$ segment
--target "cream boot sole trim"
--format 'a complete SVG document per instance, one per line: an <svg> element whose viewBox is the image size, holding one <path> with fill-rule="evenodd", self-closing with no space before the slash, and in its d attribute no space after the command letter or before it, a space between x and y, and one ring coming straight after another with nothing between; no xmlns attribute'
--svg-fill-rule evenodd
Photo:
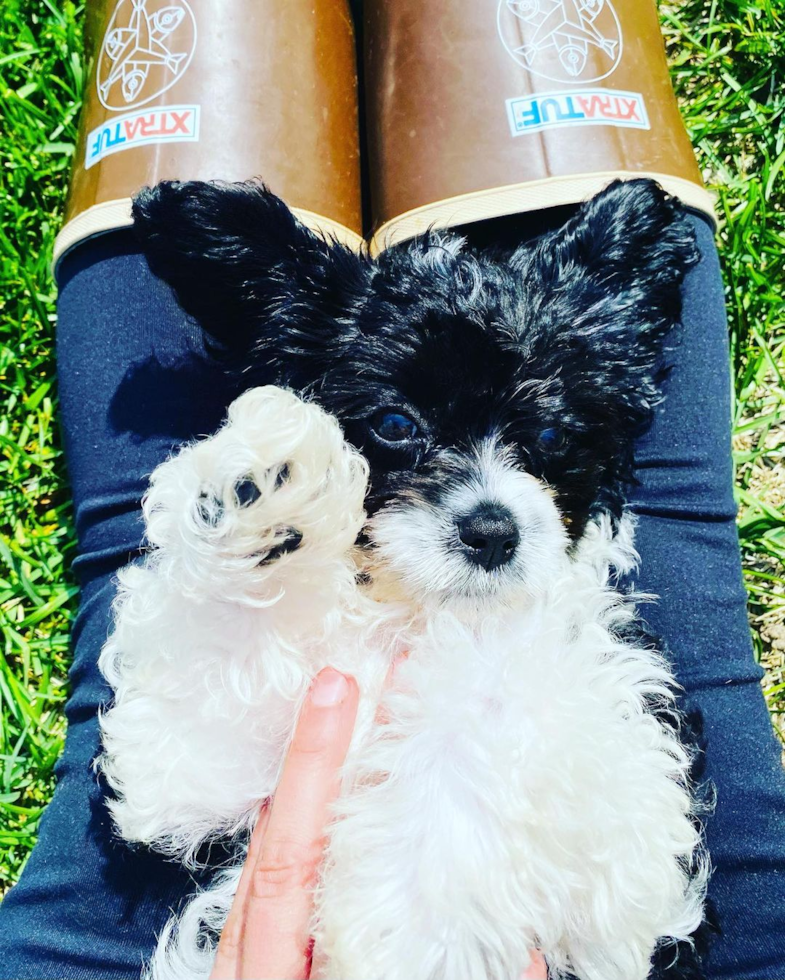
<svg viewBox="0 0 785 980"><path fill-rule="evenodd" d="M290 209L301 223L314 232L327 239L332 238L355 251L359 251L365 247L365 241L361 235L334 220L317 214L308 210L295 207Z"/></svg>
<svg viewBox="0 0 785 980"><path fill-rule="evenodd" d="M628 180L643 177L650 177L658 181L667 192L678 198L686 205L705 212L716 225L713 198L707 190L684 178L653 172L608 171L588 174L545 178L524 183L492 188L446 199L408 211L386 222L373 237L370 244L371 254L375 256L390 246L423 233L430 228L446 228L478 221L580 202L596 194L614 179Z"/></svg>
<svg viewBox="0 0 785 980"><path fill-rule="evenodd" d="M54 242L52 266L53 272L56 278L58 264L65 254L82 241L86 241L101 234L131 226L133 222L131 214L131 198L123 198L94 205L76 216L61 229Z"/></svg>
<svg viewBox="0 0 785 980"><path fill-rule="evenodd" d="M52 268L56 277L58 264L68 251L80 243L102 234L132 226L133 222L131 211L132 202L131 197L95 204L67 223L58 234L54 243ZM293 213L306 227L326 238L333 238L355 251L359 251L364 245L364 241L360 235L333 220L304 209L292 208Z"/></svg>

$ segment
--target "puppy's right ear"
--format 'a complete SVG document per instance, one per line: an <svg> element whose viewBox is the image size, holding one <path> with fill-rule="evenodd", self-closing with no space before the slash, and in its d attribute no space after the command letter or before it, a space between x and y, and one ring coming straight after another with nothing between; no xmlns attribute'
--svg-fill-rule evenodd
<svg viewBox="0 0 785 980"><path fill-rule="evenodd" d="M299 331L318 331L324 344L329 327L365 280L365 260L343 245L323 239L303 226L284 203L257 180L239 183L164 181L152 188L143 188L133 200L134 229L153 272L172 285L184 310L195 318L228 354L241 356L276 333L276 321L297 318Z"/></svg>

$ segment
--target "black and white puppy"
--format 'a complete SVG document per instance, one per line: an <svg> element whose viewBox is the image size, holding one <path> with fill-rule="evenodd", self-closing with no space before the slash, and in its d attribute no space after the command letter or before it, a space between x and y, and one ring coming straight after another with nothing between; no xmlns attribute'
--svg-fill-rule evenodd
<svg viewBox="0 0 785 980"><path fill-rule="evenodd" d="M633 439L648 423L659 393L663 341L680 318L680 282L697 257L693 233L678 203L651 181L616 182L584 206L563 228L522 246L506 262L464 252L461 238L436 232L382 253L375 261L313 235L298 222L283 202L257 184L163 183L138 195L133 206L135 229L153 269L173 286L184 309L195 317L241 371L243 389L276 381L311 396L339 420L348 439L367 457L371 467L371 488L365 505L371 515L390 502L405 499L447 520L442 493L458 477L477 472L478 451L488 459L513 457L520 468L547 483L555 493L571 540L578 541L590 517L601 510L620 516L630 472ZM444 596L504 588L504 573L488 579L483 562L500 567L501 561L460 541L439 548L440 533L427 534L413 546L434 560L415 585L432 589L444 580ZM515 572L515 549L507 550L507 572Z"/></svg>
<svg viewBox="0 0 785 980"><path fill-rule="evenodd" d="M706 873L689 776L693 758L680 725L668 666L637 624L633 600L614 586L636 561L623 497L632 478L633 444L659 401L664 342L680 318L680 283L698 257L692 231L679 205L650 180L613 183L558 229L523 245L503 260L467 250L461 238L437 231L372 259L312 234L261 184L162 183L134 201L135 227L153 269L173 285L184 308L202 324L243 394L218 436L187 448L155 474L145 508L153 553L124 575L115 631L101 662L118 698L104 719L104 770L118 798L111 804L121 834L186 859L209 837L247 832L274 783L304 690L325 661L357 675L365 701L347 768L340 819L332 826L313 928L329 976L422 980L501 980L518 975L534 947L544 950L552 976L593 980L700 980L702 955L690 938L701 925ZM207 976L213 947L206 932L219 930L237 880L236 870L223 877L164 938L153 968L157 977ZM387 699L384 731L373 722L373 708L391 658L403 647L409 654Z"/></svg>

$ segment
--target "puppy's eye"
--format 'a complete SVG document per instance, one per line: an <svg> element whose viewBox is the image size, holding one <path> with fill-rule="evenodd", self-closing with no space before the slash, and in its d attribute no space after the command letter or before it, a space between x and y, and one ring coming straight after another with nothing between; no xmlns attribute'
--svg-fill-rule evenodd
<svg viewBox="0 0 785 980"><path fill-rule="evenodd" d="M549 449L553 449L560 448L564 442L564 434L562 429L554 427L550 427L541 431L539 435L539 442L542 447Z"/></svg>
<svg viewBox="0 0 785 980"><path fill-rule="evenodd" d="M376 415L371 424L372 431L382 440L387 443L402 444L412 441L418 433L418 426L412 419L400 412L392 410L385 410Z"/></svg>

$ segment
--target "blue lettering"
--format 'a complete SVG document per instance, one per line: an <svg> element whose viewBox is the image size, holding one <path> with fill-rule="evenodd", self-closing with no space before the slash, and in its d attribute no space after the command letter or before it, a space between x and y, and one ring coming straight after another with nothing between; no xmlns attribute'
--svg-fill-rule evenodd
<svg viewBox="0 0 785 980"><path fill-rule="evenodd" d="M114 123L114 136L110 126L106 126L98 130L96 134L90 150L90 158L93 160L101 156L103 149L108 149L120 143L126 142L126 138L121 133L119 123Z"/></svg>
<svg viewBox="0 0 785 980"><path fill-rule="evenodd" d="M109 133L107 136L107 148L118 144L126 142L126 138L121 134L119 122L115 124L114 138Z"/></svg>
<svg viewBox="0 0 785 980"><path fill-rule="evenodd" d="M585 118L584 114L580 112L576 112L573 104L572 97L567 97L564 103L555 98L549 98L542 101L541 108L542 117L545 122ZM554 116L549 113L552 108Z"/></svg>
<svg viewBox="0 0 785 980"><path fill-rule="evenodd" d="M541 121L540 110L537 100L529 100L530 109L522 111L519 107L518 115L517 128L522 129L535 125L539 125Z"/></svg>

